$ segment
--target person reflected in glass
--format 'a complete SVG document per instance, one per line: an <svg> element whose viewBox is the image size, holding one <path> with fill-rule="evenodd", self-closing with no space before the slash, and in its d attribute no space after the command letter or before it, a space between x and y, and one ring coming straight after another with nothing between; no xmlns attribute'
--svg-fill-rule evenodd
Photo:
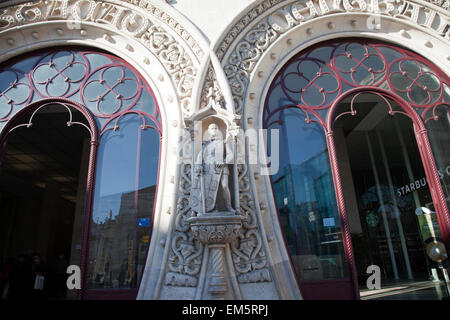
<svg viewBox="0 0 450 320"><path fill-rule="evenodd" d="M46 287L46 281L47 272L46 267L41 258L40 254L34 254L33 256L31 268L32 274L32 281L33 285L32 294L31 298L39 300L44 297L44 291Z"/></svg>

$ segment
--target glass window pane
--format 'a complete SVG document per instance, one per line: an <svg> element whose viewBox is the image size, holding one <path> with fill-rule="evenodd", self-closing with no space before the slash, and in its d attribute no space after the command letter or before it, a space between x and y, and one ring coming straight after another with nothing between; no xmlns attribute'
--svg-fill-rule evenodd
<svg viewBox="0 0 450 320"><path fill-rule="evenodd" d="M426 123L426 128L427 126L429 140L431 145L441 184L447 203L447 208L450 208L450 107L446 105L441 105L434 109L435 118L429 119ZM430 109L429 113L433 112Z"/></svg>
<svg viewBox="0 0 450 320"><path fill-rule="evenodd" d="M366 285L368 267L374 265L380 268L380 277L382 286L388 286L392 283L400 284L415 281L437 280L437 264L428 259L426 253L427 244L435 237L441 236L433 201L418 145L416 141L412 120L403 114L389 115L388 110L401 110L393 101L374 94L362 94L356 97L350 96L339 105L336 114L341 116L335 122L333 130L338 157L340 174L345 201L361 296L373 295ZM430 298L435 293L431 291ZM352 108L355 112L349 113Z"/></svg>
<svg viewBox="0 0 450 320"><path fill-rule="evenodd" d="M300 281L332 279L345 278L346 270L342 239L341 225L335 196L326 140L323 129L316 123L307 124L304 120L304 113L299 109L285 109L281 114L282 125L277 124L270 127L271 130L276 129L280 130L280 141L270 141L270 143L280 143L280 170L272 176L272 184L281 223L295 270Z"/></svg>
<svg viewBox="0 0 450 320"><path fill-rule="evenodd" d="M140 116L131 114L123 117L119 122L119 129L106 131L102 137L98 155L97 168L97 176L93 210L92 215L88 274L88 288L137 288L144 264L149 241L158 173L159 153L159 134L152 129L141 130L142 120Z"/></svg>

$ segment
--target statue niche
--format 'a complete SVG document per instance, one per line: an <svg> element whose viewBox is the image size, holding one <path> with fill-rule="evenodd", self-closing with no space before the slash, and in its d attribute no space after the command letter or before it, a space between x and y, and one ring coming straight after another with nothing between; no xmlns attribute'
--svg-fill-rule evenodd
<svg viewBox="0 0 450 320"><path fill-rule="evenodd" d="M230 166L234 161L232 138L223 139L223 135L219 127L216 123L210 123L205 133L201 148L195 160L193 181L189 200L191 208L200 215L215 211L226 211L233 214L235 211L232 206L231 195L229 184L230 178Z"/></svg>

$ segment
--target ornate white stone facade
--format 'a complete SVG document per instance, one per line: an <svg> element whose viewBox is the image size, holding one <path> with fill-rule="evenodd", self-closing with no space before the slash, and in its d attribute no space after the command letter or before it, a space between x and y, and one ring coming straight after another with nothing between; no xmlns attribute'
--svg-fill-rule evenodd
<svg viewBox="0 0 450 320"><path fill-rule="evenodd" d="M221 24L225 25L219 36L207 29L208 10L214 7L214 1L197 9L198 16L190 18L187 2L195 7L195 0L177 0L184 5L158 0L103 0L43 0L39 1L8 1L0 4L0 62L43 47L74 45L103 49L129 61L151 85L161 110L163 127L167 129L162 139L158 193L151 241L146 264L137 299L213 299L210 281L218 271L226 288L222 296L229 299L302 299L283 239L268 175L261 175L259 166L250 164L249 160L258 148L258 142L240 142L236 197L239 208L240 220L231 222L223 219L222 224L200 228L189 223L192 215L189 205L193 148L190 143L195 121L215 118L222 122L227 131L239 128L245 130L262 128L262 109L270 83L282 66L299 51L322 41L344 37L368 37L403 46L425 57L449 74L450 70L450 8L448 0L429 1L415 0L310 0L306 1L280 0L251 0L238 13L234 7L223 13ZM193 24L203 17L204 23Z"/></svg>

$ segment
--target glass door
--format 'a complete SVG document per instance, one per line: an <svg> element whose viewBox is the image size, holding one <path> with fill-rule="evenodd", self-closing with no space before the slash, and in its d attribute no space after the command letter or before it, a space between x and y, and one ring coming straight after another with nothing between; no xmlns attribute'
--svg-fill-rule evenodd
<svg viewBox="0 0 450 320"><path fill-rule="evenodd" d="M427 257L427 245L436 239L441 239L441 234L424 167L417 143L412 121L393 101L388 101L375 94L360 94L357 98L344 100L338 108L334 132L339 161L339 165L357 270L361 298L406 299L437 299L445 295L445 288L441 287L443 276L437 264ZM381 290L367 290L367 279L372 273L366 271L369 266L376 266L380 272Z"/></svg>

